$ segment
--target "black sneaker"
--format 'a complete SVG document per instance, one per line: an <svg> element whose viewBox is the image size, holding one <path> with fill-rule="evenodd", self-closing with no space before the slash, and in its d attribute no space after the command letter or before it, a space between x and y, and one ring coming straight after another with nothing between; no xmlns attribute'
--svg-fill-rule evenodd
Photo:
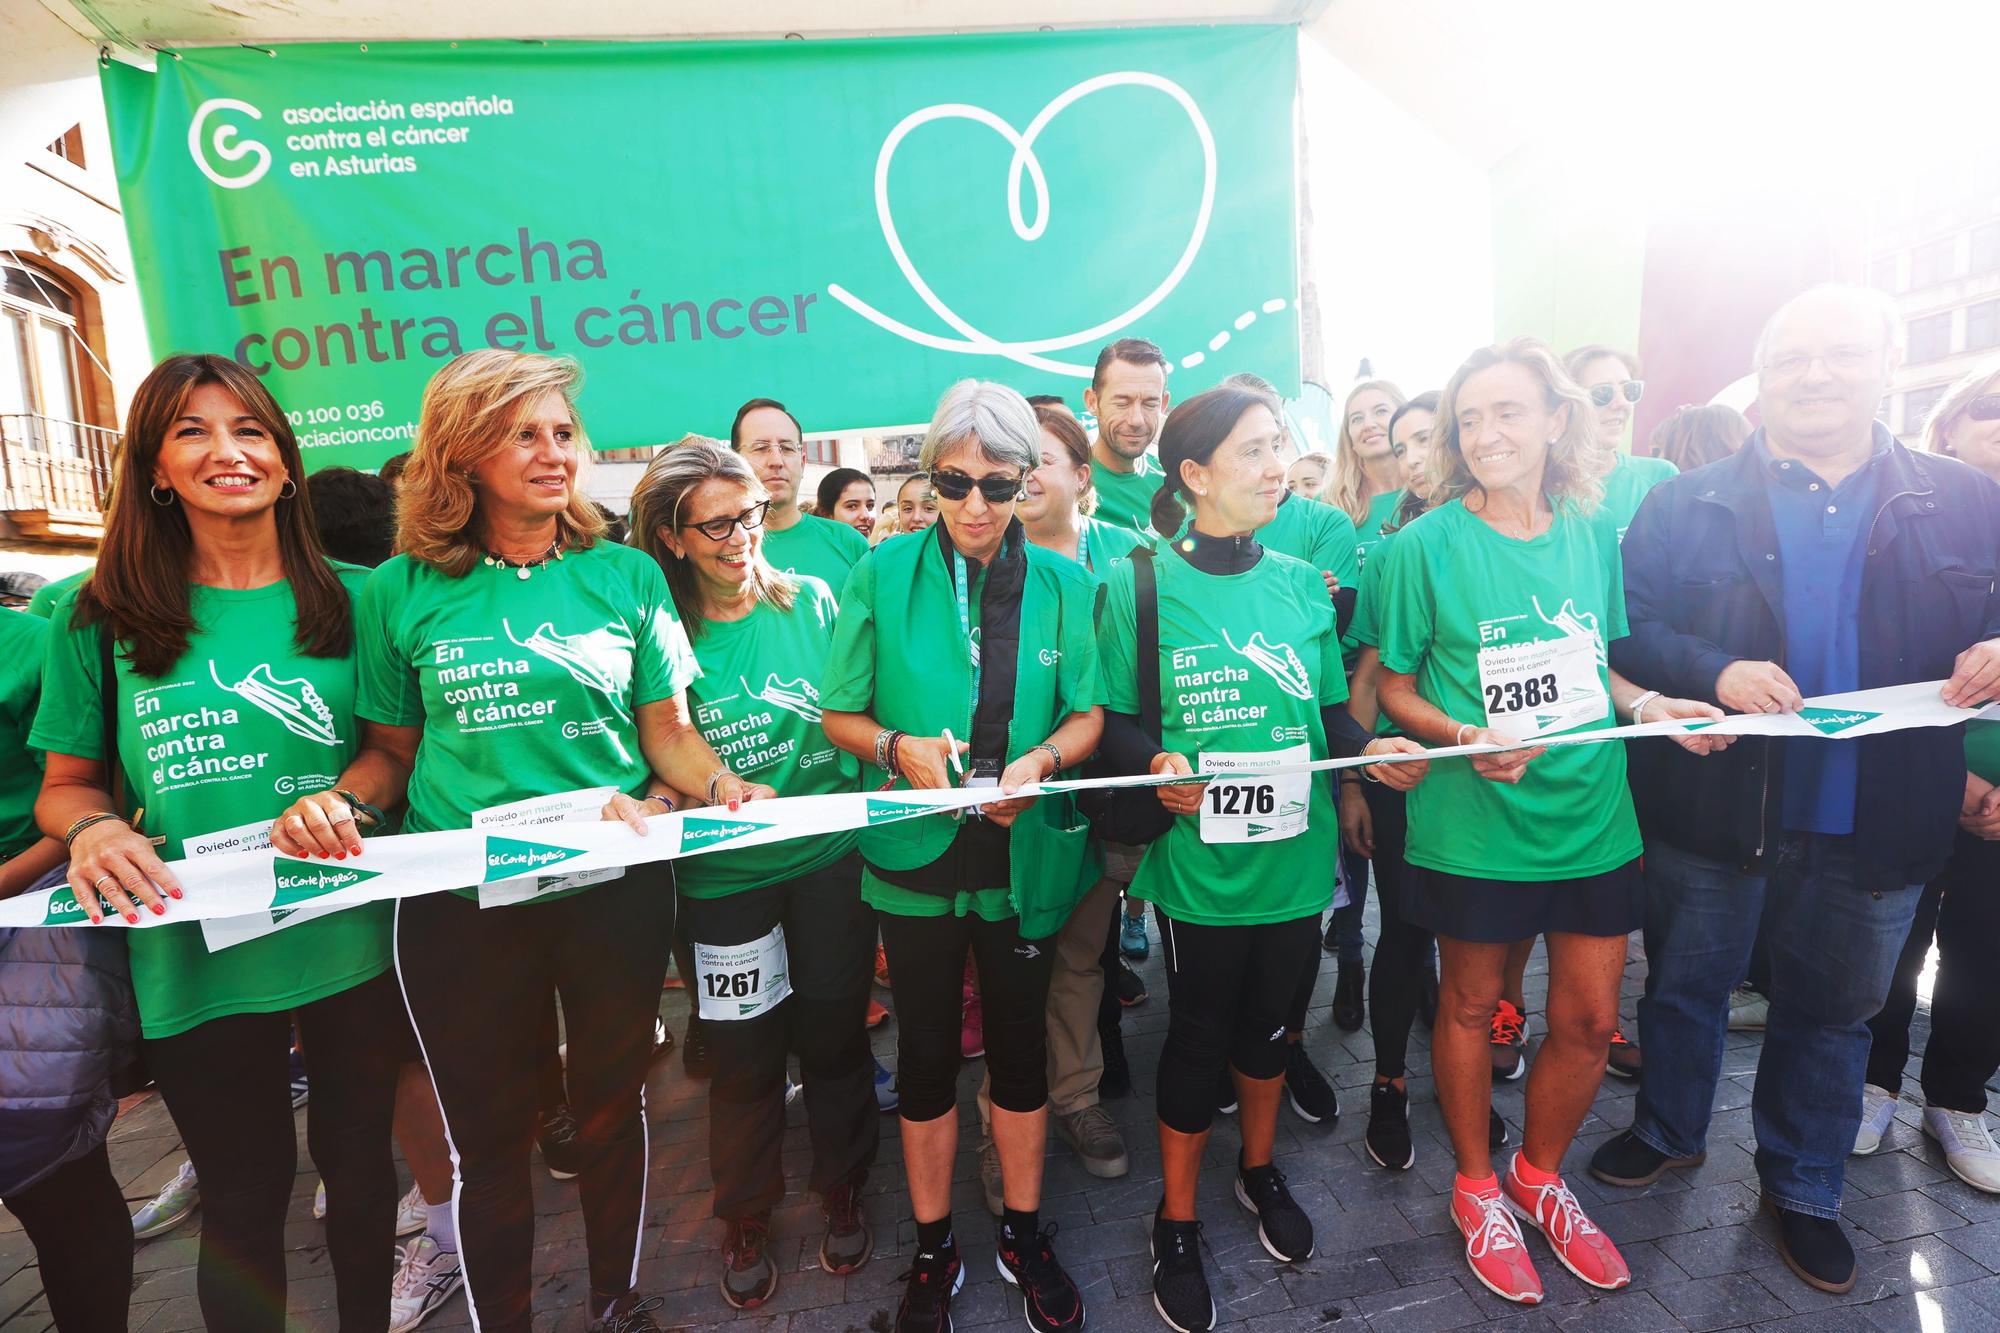
<svg viewBox="0 0 2000 1333"><path fill-rule="evenodd" d="M1151 1253L1153 1260L1153 1294L1156 1310L1175 1333L1204 1333L1214 1327L1217 1315L1200 1256L1201 1221L1180 1222L1164 1220L1156 1208L1151 1237Z"/></svg>
<svg viewBox="0 0 2000 1333"><path fill-rule="evenodd" d="M1339 967L1332 1008L1332 1018L1339 1028L1351 1032L1359 1030L1364 1021L1365 970L1360 962L1344 963Z"/></svg>
<svg viewBox="0 0 2000 1333"><path fill-rule="evenodd" d="M1118 1001L1124 1008L1142 1004L1150 997L1144 982L1134 970L1120 958L1113 971L1113 980Z"/></svg>
<svg viewBox="0 0 2000 1333"><path fill-rule="evenodd" d="M628 1293L613 1305L612 1312L592 1319L587 1324L587 1333L664 1333L652 1315L663 1307L665 1299L658 1297L640 1300L636 1293ZM592 1304L595 1309L603 1309L593 1296Z"/></svg>
<svg viewBox="0 0 2000 1333"><path fill-rule="evenodd" d="M1378 1165L1391 1170L1408 1170L1414 1163L1415 1153L1409 1127L1407 1091L1390 1082L1376 1082L1371 1089L1369 1119L1364 1141L1367 1152Z"/></svg>
<svg viewBox="0 0 2000 1333"><path fill-rule="evenodd" d="M1673 1157L1658 1151L1642 1140L1630 1129L1601 1145L1590 1158L1589 1169L1592 1176L1608 1184L1624 1187L1643 1187L1656 1182L1670 1169L1698 1166L1705 1162L1705 1152L1688 1157Z"/></svg>
<svg viewBox="0 0 2000 1333"><path fill-rule="evenodd" d="M1117 1024L1099 1028L1103 1059L1103 1067L1098 1090L1100 1099L1117 1099L1130 1095L1132 1088L1132 1079L1122 1040L1122 1032Z"/></svg>
<svg viewBox="0 0 2000 1333"><path fill-rule="evenodd" d="M723 1270L720 1282L721 1294L730 1306L739 1310L759 1307L775 1294L779 1279L778 1270L768 1251L769 1218L730 1220L725 1225L725 1237L722 1247Z"/></svg>
<svg viewBox="0 0 2000 1333"><path fill-rule="evenodd" d="M1289 1104L1298 1116L1310 1124L1329 1123L1339 1118L1339 1106L1336 1091L1309 1059L1301 1042L1290 1043L1283 1076Z"/></svg>
<svg viewBox="0 0 2000 1333"><path fill-rule="evenodd" d="M910 1267L897 1280L907 1283L896 1316L895 1333L950 1333L952 1326L950 1311L952 1299L963 1285L964 1272L955 1241L937 1251L917 1251Z"/></svg>
<svg viewBox="0 0 2000 1333"><path fill-rule="evenodd" d="M1500 1116L1496 1108L1489 1106L1489 1152L1498 1151L1509 1143L1509 1133L1505 1122Z"/></svg>
<svg viewBox="0 0 2000 1333"><path fill-rule="evenodd" d="M1776 1219L1780 1254L1789 1269L1812 1288L1835 1294L1844 1294L1856 1286L1858 1267L1853 1247L1837 1219L1823 1218L1780 1208L1766 1196L1762 1207Z"/></svg>
<svg viewBox="0 0 2000 1333"><path fill-rule="evenodd" d="M711 1078L713 1071L713 1058L708 1046L703 1023L697 1013L690 1012L682 1043L682 1050L684 1071L690 1078L701 1079Z"/></svg>
<svg viewBox="0 0 2000 1333"><path fill-rule="evenodd" d="M851 1273L866 1263L872 1253L872 1232L866 1220L860 1198L861 1180L851 1178L827 1191L822 1200L822 1212L827 1225L819 1256L822 1269L836 1275Z"/></svg>
<svg viewBox="0 0 2000 1333"><path fill-rule="evenodd" d="M1226 1115L1235 1113L1238 1109L1238 1097L1230 1070L1225 1064L1217 1085L1215 1107L1217 1114Z"/></svg>
<svg viewBox="0 0 2000 1333"><path fill-rule="evenodd" d="M997 1237L996 1266L1002 1278L1022 1292L1028 1326L1039 1333L1061 1333L1065 1330L1080 1330L1085 1323L1085 1309L1079 1290L1054 1255L1051 1242L1056 1229L1052 1224L1018 1247L1009 1244L1003 1225Z"/></svg>
<svg viewBox="0 0 2000 1333"><path fill-rule="evenodd" d="M1238 1202L1259 1219L1258 1236L1264 1248L1282 1263L1295 1263L1310 1258L1314 1250L1313 1228L1310 1219L1293 1199L1285 1185L1283 1175L1273 1163L1247 1171L1239 1165L1235 1191Z"/></svg>
<svg viewBox="0 0 2000 1333"><path fill-rule="evenodd" d="M540 1119L537 1132L537 1143L549 1175L559 1181L573 1179L580 1170L580 1144L578 1126L567 1103L561 1103Z"/></svg>

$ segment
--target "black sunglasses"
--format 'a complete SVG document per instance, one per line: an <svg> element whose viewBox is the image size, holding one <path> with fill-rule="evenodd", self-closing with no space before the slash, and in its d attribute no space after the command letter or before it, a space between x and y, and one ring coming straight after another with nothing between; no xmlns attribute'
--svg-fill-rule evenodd
<svg viewBox="0 0 2000 1333"><path fill-rule="evenodd" d="M758 503L736 515L695 523L680 524L681 528L694 528L712 541L720 542L728 539L739 524L747 531L763 527L771 502L767 500Z"/></svg>
<svg viewBox="0 0 2000 1333"><path fill-rule="evenodd" d="M1966 404L1965 412L1970 419L1982 421L2000 419L2000 393L1990 393L1975 397Z"/></svg>
<svg viewBox="0 0 2000 1333"><path fill-rule="evenodd" d="M976 486L988 503L999 505L1017 500L1025 484L1025 477L988 476L976 479L957 471L935 471L930 476L930 485L937 496L957 502L967 499Z"/></svg>
<svg viewBox="0 0 2000 1333"><path fill-rule="evenodd" d="M1621 392L1628 403L1636 404L1640 401L1644 390L1644 380L1633 380L1595 385L1588 390L1590 401L1597 407L1602 408L1611 406L1616 395Z"/></svg>

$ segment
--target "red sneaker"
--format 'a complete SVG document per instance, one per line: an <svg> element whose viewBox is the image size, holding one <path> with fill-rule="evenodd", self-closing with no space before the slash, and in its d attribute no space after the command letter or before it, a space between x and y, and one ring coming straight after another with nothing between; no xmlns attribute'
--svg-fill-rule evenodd
<svg viewBox="0 0 2000 1333"><path fill-rule="evenodd" d="M1452 1219L1466 1240L1466 1258L1476 1278L1492 1292L1507 1300L1529 1305L1542 1303L1544 1295L1542 1284L1526 1252L1524 1240L1505 1199L1499 1189L1490 1194L1476 1194L1454 1188L1451 1206Z"/></svg>
<svg viewBox="0 0 2000 1333"><path fill-rule="evenodd" d="M1629 1285L1631 1272L1613 1243L1586 1216L1573 1194L1561 1181L1533 1187L1521 1181L1511 1166L1502 1181L1502 1194L1511 1209L1542 1232L1559 1261L1580 1280L1601 1290L1615 1290Z"/></svg>
<svg viewBox="0 0 2000 1333"><path fill-rule="evenodd" d="M874 983L886 989L890 987L890 980L885 948L879 941L875 951L875 960L873 973Z"/></svg>
<svg viewBox="0 0 2000 1333"><path fill-rule="evenodd" d="M883 1005L871 998L865 1018L865 1026L871 1030L880 1026L890 1016L890 1011Z"/></svg>
<svg viewBox="0 0 2000 1333"><path fill-rule="evenodd" d="M1490 1052L1493 1076L1496 1080L1517 1081L1526 1071L1525 1046L1528 1034L1527 1018L1512 1003L1503 999L1499 1003L1490 1025Z"/></svg>

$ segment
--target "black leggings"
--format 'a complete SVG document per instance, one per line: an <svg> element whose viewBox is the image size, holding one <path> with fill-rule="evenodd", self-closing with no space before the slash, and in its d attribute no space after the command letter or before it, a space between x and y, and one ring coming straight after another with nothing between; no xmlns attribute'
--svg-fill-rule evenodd
<svg viewBox="0 0 2000 1333"><path fill-rule="evenodd" d="M1985 1085L2000 1067L2000 972L1991 964L1990 951L2000 936L2000 845L1960 831L1946 867L1924 891L1882 1011L1869 1024L1872 1040L1866 1082L1893 1092L1898 1091L1909 1055L1909 1029L1916 1005L1918 981L1934 934L1940 956L1932 999L1931 1030L1922 1065L1921 1081L1927 1103L1952 1111L1982 1113L1987 1101Z"/></svg>
<svg viewBox="0 0 2000 1333"><path fill-rule="evenodd" d="M1374 850L1371 862L1380 906L1380 928L1368 984L1377 1078L1389 1079L1404 1077L1409 1036L1434 945L1432 932L1405 919L1402 910L1407 870L1405 855L1407 831L1406 794L1381 783L1363 781L1361 787L1370 812Z"/></svg>
<svg viewBox="0 0 2000 1333"><path fill-rule="evenodd" d="M1157 1101L1159 1119L1172 1130L1190 1135L1207 1132L1214 1116L1216 1086L1225 1068L1231 1067L1254 1081L1275 1078L1283 1072L1287 1053L1287 1018L1301 972L1316 970L1320 935L1319 914L1272 924L1209 926L1174 921L1154 903L1169 983L1169 1026L1158 1064Z"/></svg>
<svg viewBox="0 0 2000 1333"><path fill-rule="evenodd" d="M393 974L388 973L288 1012L225 1014L176 1035L144 1041L145 1058L200 1181L202 1219L196 1288L206 1327L214 1333L280 1332L286 1325L285 1215L297 1169L296 1136L288 1059L295 1017L312 1086L306 1124L309 1151L327 1187L327 1251L334 1272L341 1333L378 1333L387 1327L398 1188L391 1143L395 1090L406 1039L395 1035L407 1025Z"/></svg>
<svg viewBox="0 0 2000 1333"><path fill-rule="evenodd" d="M579 1186L593 1303L620 1297L635 1285L647 1166L644 1083L674 917L675 895L669 865L630 866L622 878L563 898L488 909L450 892L398 900L396 941L398 975L434 1081L455 1165L454 1213L468 1294L482 1333L526 1333L530 1329L534 1227L530 1153L537 1125L538 1067L547 1039L541 1020L552 988L560 994L568 1034L567 1090L579 1134Z"/></svg>
<svg viewBox="0 0 2000 1333"><path fill-rule="evenodd" d="M693 944L714 947L758 941L783 925L791 995L772 1011L744 1020L710 1020L703 1025L715 1061L708 1119L715 1216L726 1219L766 1217L785 1195L781 1153L785 1128L784 1085L788 1049L799 1053L812 1153L809 1189L822 1194L842 1183L862 1181L877 1155L880 1116L873 1091L873 1062L865 1024L877 918L860 897L860 860L852 855L831 866L793 880L711 899L681 898L680 931ZM699 1004L701 985L691 971L687 986L691 1004Z"/></svg>
<svg viewBox="0 0 2000 1333"><path fill-rule="evenodd" d="M110 1168L106 1146L102 1144L65 1164L27 1190L6 1197L5 1206L20 1222L36 1252L40 1278L58 1333L123 1333L127 1329L133 1270L133 1232L125 1201Z"/></svg>
<svg viewBox="0 0 2000 1333"><path fill-rule="evenodd" d="M1019 934L1017 917L991 923L975 916L912 917L883 912L877 917L889 967L898 1026L898 1085L901 1119L916 1123L931 1121L955 1110L961 1054L962 991L968 950L977 963L992 1105L1006 1112L1033 1113L1047 1103L1046 999L1054 961L1054 940L1029 941Z"/></svg>

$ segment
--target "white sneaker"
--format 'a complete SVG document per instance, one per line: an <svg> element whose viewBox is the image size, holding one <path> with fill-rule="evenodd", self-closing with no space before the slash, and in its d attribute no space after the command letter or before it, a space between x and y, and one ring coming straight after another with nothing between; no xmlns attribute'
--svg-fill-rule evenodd
<svg viewBox="0 0 2000 1333"><path fill-rule="evenodd" d="M1923 1115L1923 1128L1943 1149L1949 1169L1965 1183L1984 1192L2000 1194L2000 1153L1980 1113L1966 1113L1926 1105Z"/></svg>
<svg viewBox="0 0 2000 1333"><path fill-rule="evenodd" d="M199 1202L199 1190L197 1174L190 1161L183 1161L174 1176L162 1188L156 1197L143 1205L132 1217L135 1241L148 1240L172 1230L192 1212Z"/></svg>
<svg viewBox="0 0 2000 1333"><path fill-rule="evenodd" d="M440 1249L428 1235L420 1235L398 1252L398 1265L392 1282L389 1333L407 1333L447 1302L464 1283L459 1253Z"/></svg>
<svg viewBox="0 0 2000 1333"><path fill-rule="evenodd" d="M1864 1156L1875 1154L1881 1147L1884 1137L1893 1121L1898 1098L1886 1090L1871 1084L1864 1084L1862 1092L1862 1116L1851 1155Z"/></svg>
<svg viewBox="0 0 2000 1333"><path fill-rule="evenodd" d="M1727 1029L1731 1031L1760 1031L1765 1029L1768 1020L1769 1002L1766 997L1747 986L1738 986L1730 993Z"/></svg>
<svg viewBox="0 0 2000 1333"><path fill-rule="evenodd" d="M428 1224L428 1206L420 1190L414 1184L399 1202L396 1223L395 1235L399 1238L409 1236L425 1230Z"/></svg>

